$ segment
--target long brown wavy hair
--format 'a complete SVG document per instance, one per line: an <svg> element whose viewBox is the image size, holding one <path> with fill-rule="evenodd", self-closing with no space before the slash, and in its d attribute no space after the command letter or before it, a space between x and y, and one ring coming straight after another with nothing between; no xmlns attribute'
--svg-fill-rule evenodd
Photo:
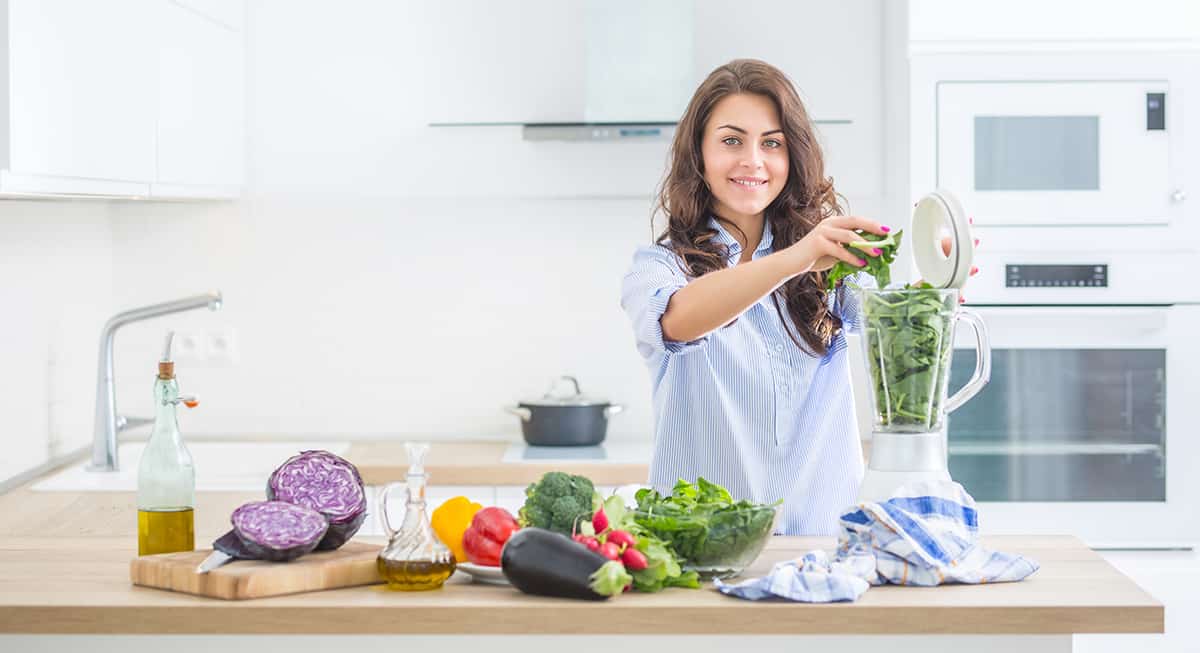
<svg viewBox="0 0 1200 653"><path fill-rule="evenodd" d="M789 159L789 174L784 188L763 214L771 226L774 250L779 251L801 239L823 219L843 212L831 179L825 177L823 156L809 117L791 81L779 69L759 60L739 59L716 68L696 90L678 124L671 149L669 167L661 185L654 214L664 213L668 224L655 241L674 250L685 274L693 278L727 267L729 247L714 241L717 231L707 225L710 216L726 222L713 213L714 197L705 180L701 146L705 127L717 102L730 94L757 94L772 100L779 114ZM772 300L782 320L781 298L808 351L822 357L841 322L828 308L824 272L812 272L794 277L772 293ZM783 320L789 336L799 348L806 348Z"/></svg>

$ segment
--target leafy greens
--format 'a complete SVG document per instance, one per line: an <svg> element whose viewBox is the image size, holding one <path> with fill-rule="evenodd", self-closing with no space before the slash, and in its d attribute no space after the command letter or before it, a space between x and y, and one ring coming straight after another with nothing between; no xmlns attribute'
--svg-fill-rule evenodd
<svg viewBox="0 0 1200 653"><path fill-rule="evenodd" d="M918 286L907 286L901 291L863 293L864 332L876 406L881 424L889 426L910 425L918 432L935 429L941 414L940 405L945 397L946 370L952 356L954 305L954 295L945 295L925 282Z"/></svg>
<svg viewBox="0 0 1200 653"><path fill-rule="evenodd" d="M775 509L783 500L770 504L757 504L744 500L735 502L726 489L701 477L694 485L680 478L670 496L663 496L653 489L643 488L636 493L637 509L633 518L637 524L664 541L690 565L702 567L738 564L742 558L749 557L743 564L750 562L759 552L774 525Z"/></svg>
<svg viewBox="0 0 1200 653"><path fill-rule="evenodd" d="M855 230L864 240L844 246L849 250L856 249L864 251L878 247L882 253L877 256L862 255L867 262L864 268L855 267L843 261L838 261L827 273L827 289L834 290L838 282L842 279L864 270L875 279L878 288L884 288L891 284L890 266L895 260L896 254L901 242L903 230L883 236L859 230Z"/></svg>

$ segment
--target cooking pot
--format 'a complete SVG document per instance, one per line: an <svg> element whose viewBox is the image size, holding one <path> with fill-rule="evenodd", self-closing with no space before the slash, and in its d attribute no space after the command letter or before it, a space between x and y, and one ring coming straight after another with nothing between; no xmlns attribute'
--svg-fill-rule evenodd
<svg viewBox="0 0 1200 653"><path fill-rule="evenodd" d="M517 405L504 408L509 412L521 418L524 439L530 446L588 446L600 444L605 438L608 419L623 410L623 406L592 398L581 393L577 380L570 376L563 376L553 382L544 397L521 401ZM573 394L554 394L559 382L564 380L569 381L573 387Z"/></svg>

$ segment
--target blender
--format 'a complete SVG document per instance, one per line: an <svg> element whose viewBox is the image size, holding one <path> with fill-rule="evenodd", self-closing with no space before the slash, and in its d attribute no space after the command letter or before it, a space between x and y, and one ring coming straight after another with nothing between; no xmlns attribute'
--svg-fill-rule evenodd
<svg viewBox="0 0 1200 653"><path fill-rule="evenodd" d="M959 290L968 277L974 250L969 221L957 199L948 191L938 190L923 197L914 208L910 240L917 269L926 283L901 289L859 289L862 311L862 344L867 365L873 416L870 458L857 499L859 503L888 500L897 488L911 481L950 480L947 452L947 416L979 392L990 377L990 349L985 325L979 315L959 306ZM966 385L947 397L955 327L960 319L972 327L975 338L975 370ZM942 239L949 236L950 253L943 251Z"/></svg>

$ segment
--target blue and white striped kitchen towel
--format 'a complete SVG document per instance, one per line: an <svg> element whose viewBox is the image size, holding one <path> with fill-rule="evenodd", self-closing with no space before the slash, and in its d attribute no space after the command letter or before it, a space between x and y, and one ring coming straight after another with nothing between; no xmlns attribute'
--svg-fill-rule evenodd
<svg viewBox="0 0 1200 653"><path fill-rule="evenodd" d="M815 550L798 559L778 563L767 576L736 583L714 582L721 593L746 599L779 598L816 603L855 600L872 585L892 584L930 586L946 583L984 583L1020 581L1038 570L1038 563L1023 556L990 551L978 544L978 517L973 498L954 481L924 481L905 484L886 501L861 503L840 515L842 529L835 558L831 561L823 550Z"/></svg>

